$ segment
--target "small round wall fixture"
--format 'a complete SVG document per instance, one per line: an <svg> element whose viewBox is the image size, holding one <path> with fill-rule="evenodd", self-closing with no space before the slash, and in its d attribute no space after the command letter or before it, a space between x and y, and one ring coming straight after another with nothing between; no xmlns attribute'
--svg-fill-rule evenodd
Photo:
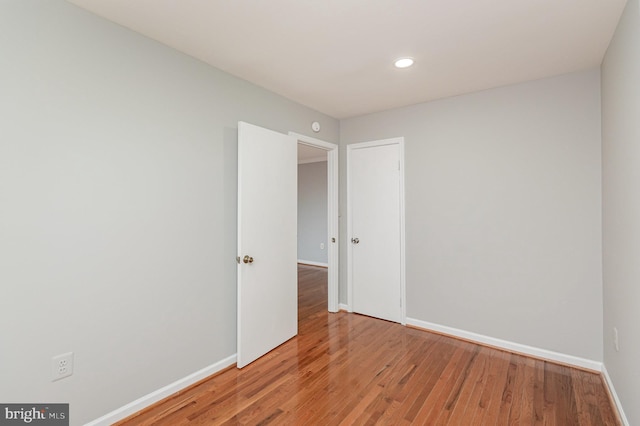
<svg viewBox="0 0 640 426"><path fill-rule="evenodd" d="M316 133L318 133L319 132L321 127L319 122L315 121L311 124L311 126L312 130Z"/></svg>
<svg viewBox="0 0 640 426"><path fill-rule="evenodd" d="M403 58L399 58L394 61L394 66L397 68L402 69L410 67L414 64L414 59L409 57L405 57Z"/></svg>

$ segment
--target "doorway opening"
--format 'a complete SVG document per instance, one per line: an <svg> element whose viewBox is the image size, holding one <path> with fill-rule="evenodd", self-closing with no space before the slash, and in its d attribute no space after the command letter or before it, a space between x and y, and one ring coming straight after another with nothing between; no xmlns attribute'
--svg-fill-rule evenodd
<svg viewBox="0 0 640 426"><path fill-rule="evenodd" d="M305 175L312 190L322 194L326 194L326 200L318 200L318 194L308 200L308 204L304 206L308 214L305 220L314 221L322 220L326 221L326 227L322 227L319 234L317 228L301 235L299 230L298 255L298 260L311 265L327 267L327 291L328 295L327 308L329 312L338 312L338 243L339 239L338 230L338 145L292 132L288 133L298 140L299 168L299 179L300 177L300 168L306 169ZM314 176L319 176L326 181L326 192L320 191L322 182L314 182ZM318 214L317 208L325 209L326 215Z"/></svg>

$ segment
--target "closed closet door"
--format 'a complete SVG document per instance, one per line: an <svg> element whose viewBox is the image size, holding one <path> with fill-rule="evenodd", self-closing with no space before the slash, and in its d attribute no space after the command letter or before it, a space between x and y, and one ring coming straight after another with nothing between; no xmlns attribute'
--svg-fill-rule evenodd
<svg viewBox="0 0 640 426"><path fill-rule="evenodd" d="M381 141L349 146L348 162L349 174L349 186L348 190L350 231L349 236L351 307L353 312L396 322L403 322L401 276L401 213L401 177L400 144Z"/></svg>

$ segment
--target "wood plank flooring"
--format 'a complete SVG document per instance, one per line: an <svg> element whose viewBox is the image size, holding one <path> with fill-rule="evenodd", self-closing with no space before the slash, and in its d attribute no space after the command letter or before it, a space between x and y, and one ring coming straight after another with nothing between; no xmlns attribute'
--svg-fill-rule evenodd
<svg viewBox="0 0 640 426"><path fill-rule="evenodd" d="M231 367L119 423L123 425L406 425L619 425L600 375L506 352L364 316L342 312L333 315L327 312L326 269L307 266L299 266L299 335L242 370Z"/></svg>

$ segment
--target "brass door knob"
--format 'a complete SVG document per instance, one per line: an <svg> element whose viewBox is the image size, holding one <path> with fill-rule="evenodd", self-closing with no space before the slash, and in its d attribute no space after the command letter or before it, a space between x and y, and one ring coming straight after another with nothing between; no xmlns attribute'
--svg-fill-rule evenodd
<svg viewBox="0 0 640 426"><path fill-rule="evenodd" d="M245 255L243 259L243 261L245 264L249 263L249 264L253 263L254 260L253 257L251 257L247 255Z"/></svg>

